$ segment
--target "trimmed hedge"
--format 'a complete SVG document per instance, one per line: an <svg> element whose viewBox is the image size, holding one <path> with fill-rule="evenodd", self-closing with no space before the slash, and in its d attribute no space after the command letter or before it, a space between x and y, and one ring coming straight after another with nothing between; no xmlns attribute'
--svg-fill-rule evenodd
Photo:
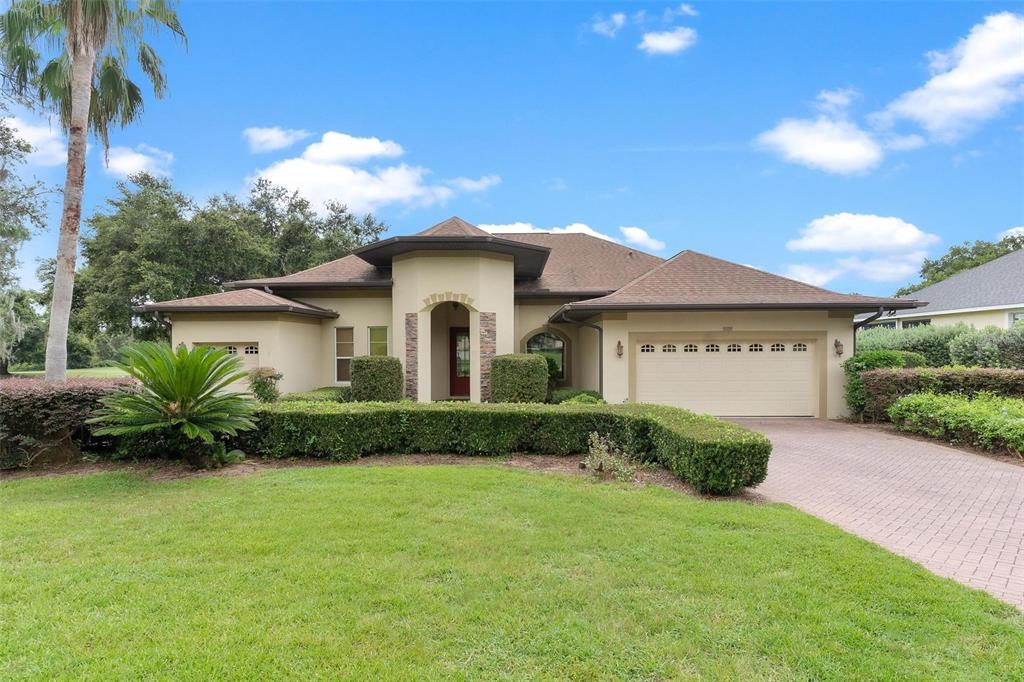
<svg viewBox="0 0 1024 682"><path fill-rule="evenodd" d="M1024 455L1024 400L981 394L973 398L957 395L939 395L932 393L920 393L900 398L889 409L889 416L899 429L943 439L955 443L964 443L994 451L1008 451L1019 456Z"/></svg>
<svg viewBox="0 0 1024 682"><path fill-rule="evenodd" d="M951 359L954 364L975 367L1024 368L1024 324L1019 323L1007 331L993 326L968 331L952 341L949 346Z"/></svg>
<svg viewBox="0 0 1024 682"><path fill-rule="evenodd" d="M961 324L959 325L927 325L898 330L879 328L861 330L857 334L856 344L859 351L884 350L909 351L919 353L925 357L928 366L936 367L950 365L951 361L949 346L954 339L963 334L971 331L971 327Z"/></svg>
<svg viewBox="0 0 1024 682"><path fill-rule="evenodd" d="M917 363L917 355L893 350L868 350L859 351L843 363L843 368L846 375L845 396L847 404L853 414L860 417L864 414L866 403L866 396L863 382L861 378L861 373L868 370L879 368L901 368L906 366L908 362Z"/></svg>
<svg viewBox="0 0 1024 682"><path fill-rule="evenodd" d="M582 395L585 395L600 399L604 399L600 391L574 388L565 388L563 389L557 389L552 392L551 401L554 404L559 404Z"/></svg>
<svg viewBox="0 0 1024 682"><path fill-rule="evenodd" d="M598 432L647 460L659 462L703 493L731 494L764 481L772 445L764 436L734 424L672 407L651 405L509 405L454 403L353 403L345 405L326 402L281 402L260 407L258 429L242 435L241 446L248 451L275 458L306 456L350 461L364 454L407 453L449 453L469 455L502 455L518 452L567 455L587 452L589 433Z"/></svg>
<svg viewBox="0 0 1024 682"><path fill-rule="evenodd" d="M279 399L282 401L308 401L317 402L322 401L348 403L353 401L351 386L329 386L316 389L310 391L289 393L284 395Z"/></svg>
<svg viewBox="0 0 1024 682"><path fill-rule="evenodd" d="M401 362L398 358L387 356L357 356L351 360L351 389L353 401L370 401L393 402L403 399L403 375Z"/></svg>
<svg viewBox="0 0 1024 682"><path fill-rule="evenodd" d="M491 364L490 384L491 390L491 401L497 403L544 403L547 397L549 375L547 360L540 354L509 354L493 357Z"/></svg>
<svg viewBox="0 0 1024 682"><path fill-rule="evenodd" d="M39 379L15 379L0 380L0 469L29 466L37 457L69 459L77 455L82 448L93 450L107 450L113 446L113 439L94 437L85 421L100 404L100 399L115 391L129 388L135 385L131 379L72 379L60 384L49 383Z"/></svg>
<svg viewBox="0 0 1024 682"><path fill-rule="evenodd" d="M865 396L865 415L874 419L886 419L889 407L901 397L917 393L931 393L944 394L957 393L971 396L985 392L1005 397L1024 398L1024 370L1008 369L951 367L947 368L881 369L866 371L860 374Z"/></svg>

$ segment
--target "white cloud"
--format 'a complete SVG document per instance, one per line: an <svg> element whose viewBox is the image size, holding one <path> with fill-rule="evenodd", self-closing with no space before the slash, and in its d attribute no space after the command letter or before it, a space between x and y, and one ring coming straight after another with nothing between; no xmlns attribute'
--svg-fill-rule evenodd
<svg viewBox="0 0 1024 682"><path fill-rule="evenodd" d="M1001 240L1010 237L1024 237L1024 226L1018 226L1006 230L1000 233L998 237Z"/></svg>
<svg viewBox="0 0 1024 682"><path fill-rule="evenodd" d="M125 178L135 173L146 172L158 176L170 176L170 166L174 160L174 154L145 144L139 144L135 148L123 147L110 147L109 152L109 159L106 166L107 173L116 177Z"/></svg>
<svg viewBox="0 0 1024 682"><path fill-rule="evenodd" d="M625 239L626 243L650 250L655 251L665 250L666 246L664 242L651 237L647 231L639 227L633 226L624 226L619 228Z"/></svg>
<svg viewBox="0 0 1024 682"><path fill-rule="evenodd" d="M939 236L922 231L916 226L896 217L887 217L870 214L857 214L844 212L824 216L811 221L801 232L800 238L786 242L787 249L797 251L864 252L898 252L922 249L939 241Z"/></svg>
<svg viewBox="0 0 1024 682"><path fill-rule="evenodd" d="M760 134L757 138L758 144L779 153L786 161L838 174L851 174L865 171L875 167L882 161L884 155L881 147L870 135L849 121L821 116L814 120L804 119L784 119L773 129Z"/></svg>
<svg viewBox="0 0 1024 682"><path fill-rule="evenodd" d="M874 282L888 282L905 281L920 271L921 264L927 255L925 251L914 251L910 253L864 259L854 256L837 259L836 263L842 269L843 273Z"/></svg>
<svg viewBox="0 0 1024 682"><path fill-rule="evenodd" d="M598 17L593 20L591 27L593 32L606 37L614 38L619 31L625 26L627 20L625 14L621 12L616 12L607 17Z"/></svg>
<svg viewBox="0 0 1024 682"><path fill-rule="evenodd" d="M671 7L665 10L663 17L664 21L670 22L681 16L694 17L698 16L699 12L692 4L683 3L675 7Z"/></svg>
<svg viewBox="0 0 1024 682"><path fill-rule="evenodd" d="M949 142L961 138L981 123L1000 114L1009 105L1024 98L1024 15L1004 12L986 17L982 23L976 25L951 50L929 52L928 57L932 76L923 86L903 94L874 116L877 124L887 126L904 119L918 123L936 139Z"/></svg>
<svg viewBox="0 0 1024 682"><path fill-rule="evenodd" d="M678 54L691 47L697 42L697 31L687 27L678 27L671 30L659 32L649 32L644 34L641 41L636 47L649 55L671 55Z"/></svg>
<svg viewBox="0 0 1024 682"><path fill-rule="evenodd" d="M404 150L397 142L371 137L356 137L331 130L306 148L300 156L279 161L255 173L253 177L261 177L299 192L319 209L329 200L344 202L354 213L371 212L385 205L400 204L411 206L427 206L444 203L459 193L479 192L500 183L500 176L486 175L478 179L459 177L446 182L429 182L430 169L403 163L387 167L370 169L359 167L360 163L377 157L388 158L404 155Z"/></svg>
<svg viewBox="0 0 1024 682"><path fill-rule="evenodd" d="M398 143L389 140L383 141L376 137L356 137L343 133L329 131L322 136L321 140L309 145L301 156L308 160L316 162L359 163L377 157L395 158L404 155L404 150Z"/></svg>
<svg viewBox="0 0 1024 682"><path fill-rule="evenodd" d="M247 141L251 152L256 153L283 149L311 136L309 131L297 129L287 129L276 127L250 127L243 130L243 135Z"/></svg>
<svg viewBox="0 0 1024 682"><path fill-rule="evenodd" d="M810 284L816 286L823 286L843 273L839 268L826 268L805 264L792 264L785 267L783 272L783 276Z"/></svg>
<svg viewBox="0 0 1024 682"><path fill-rule="evenodd" d="M27 158L28 163L40 166L56 166L65 164L67 160L67 151L64 137L58 127L47 121L30 121L27 117L17 116L12 116L4 119L17 133L18 137L29 143L34 148Z"/></svg>
<svg viewBox="0 0 1024 682"><path fill-rule="evenodd" d="M820 91L816 98L817 101L816 106L821 112L836 116L843 116L854 100L860 96L860 92L856 88L848 87L831 90L824 90Z"/></svg>
<svg viewBox="0 0 1024 682"><path fill-rule="evenodd" d="M907 135L895 135L886 137L883 141L883 145L887 150L898 151L907 151L919 148L925 144L925 140L922 136L915 134Z"/></svg>
<svg viewBox="0 0 1024 682"><path fill-rule="evenodd" d="M459 177L449 181L450 185L464 192L479 192L501 183L501 177L497 175L491 174L483 176L478 179Z"/></svg>

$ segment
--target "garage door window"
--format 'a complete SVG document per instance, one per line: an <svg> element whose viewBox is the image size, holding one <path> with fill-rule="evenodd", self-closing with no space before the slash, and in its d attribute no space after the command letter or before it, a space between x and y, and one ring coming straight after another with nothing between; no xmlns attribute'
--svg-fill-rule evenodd
<svg viewBox="0 0 1024 682"><path fill-rule="evenodd" d="M793 352L807 352L807 345L803 343L796 343L793 347Z"/></svg>
<svg viewBox="0 0 1024 682"><path fill-rule="evenodd" d="M686 344L683 350L687 353L694 353L698 352L698 346L695 344Z"/></svg>
<svg viewBox="0 0 1024 682"><path fill-rule="evenodd" d="M742 348L739 344L732 343L727 346L727 352L733 353L734 352L741 352Z"/></svg>
<svg viewBox="0 0 1024 682"><path fill-rule="evenodd" d="M771 352L785 352L785 345L781 343L773 343L770 348Z"/></svg>
<svg viewBox="0 0 1024 682"><path fill-rule="evenodd" d="M707 344L705 347L705 352L714 353L720 352L719 344Z"/></svg>
<svg viewBox="0 0 1024 682"><path fill-rule="evenodd" d="M235 355L239 352L236 346L229 345L225 347L226 352L231 355Z"/></svg>
<svg viewBox="0 0 1024 682"><path fill-rule="evenodd" d="M749 349L750 352L763 352L763 345L761 344L756 343L754 344L750 344Z"/></svg>
<svg viewBox="0 0 1024 682"><path fill-rule="evenodd" d="M654 345L650 344L643 344L640 348L640 353L654 353L655 349Z"/></svg>

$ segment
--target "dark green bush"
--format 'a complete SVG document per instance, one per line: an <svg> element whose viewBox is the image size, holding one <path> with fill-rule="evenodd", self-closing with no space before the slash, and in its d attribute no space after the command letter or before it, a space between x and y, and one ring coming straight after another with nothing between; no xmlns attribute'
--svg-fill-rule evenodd
<svg viewBox="0 0 1024 682"><path fill-rule="evenodd" d="M951 364L949 345L952 340L972 330L969 326L962 325L927 325L898 330L879 328L861 330L857 335L857 351L882 350L899 350L919 353L925 357L928 366L937 367Z"/></svg>
<svg viewBox="0 0 1024 682"><path fill-rule="evenodd" d="M77 455L79 450L102 451L113 449L114 439L95 436L84 421L100 406L100 399L114 392L133 386L134 382L127 379L71 379L61 384L54 384L36 379L14 379L0 380L0 469L29 466L35 459L55 457L68 458Z"/></svg>
<svg viewBox="0 0 1024 682"><path fill-rule="evenodd" d="M927 360L923 354L911 351L896 351L900 353L904 360L904 367L908 368L927 367Z"/></svg>
<svg viewBox="0 0 1024 682"><path fill-rule="evenodd" d="M1008 368L1013 368L1024 369L1024 321L1020 321L1005 333L999 341L999 349L1001 362L1001 366Z"/></svg>
<svg viewBox="0 0 1024 682"><path fill-rule="evenodd" d="M923 434L957 443L963 443L995 451L1008 451L1019 456L1024 454L1024 400L981 394L973 398L957 395L939 395L931 393L921 393L900 398L888 410L890 418L901 430Z"/></svg>
<svg viewBox="0 0 1024 682"><path fill-rule="evenodd" d="M572 398L582 395L587 395L600 399L603 397L599 391L593 390L574 388L566 388L562 389L557 389L552 392L551 402L555 404L562 403Z"/></svg>
<svg viewBox="0 0 1024 682"><path fill-rule="evenodd" d="M351 364L351 380L352 398L356 401L369 401L392 402L401 400L403 396L403 375L401 362L398 358L387 356L359 356L353 358Z"/></svg>
<svg viewBox="0 0 1024 682"><path fill-rule="evenodd" d="M860 350L842 364L846 375L845 396L848 407L854 416L862 416L865 409L866 397L860 373L868 370L880 368L904 368L907 358L902 352L893 350Z"/></svg>
<svg viewBox="0 0 1024 682"><path fill-rule="evenodd" d="M249 372L249 385L250 391L255 399L265 403L274 402L280 398L280 392L278 388L278 383L283 376L280 372L272 368L266 367L259 367Z"/></svg>
<svg viewBox="0 0 1024 682"><path fill-rule="evenodd" d="M261 407L257 430L240 436L242 447L269 457L309 456L349 461L365 454L406 453L447 453L471 455L501 455L517 452L566 455L587 452L590 433L596 432L645 459L661 463L703 493L731 494L764 481L771 445L765 437L737 425L676 408L652 405L579 405L432 403L379 403L281 402Z"/></svg>
<svg viewBox="0 0 1024 682"><path fill-rule="evenodd" d="M315 402L319 401L338 402L345 403L353 401L352 390L350 386L329 386L303 392L294 392L283 395L280 399L282 401L311 401Z"/></svg>
<svg viewBox="0 0 1024 682"><path fill-rule="evenodd" d="M497 356L492 359L490 380L491 392L491 401L497 403L519 403L544 402L548 393L549 374L547 361L542 354L509 354Z"/></svg>
<svg viewBox="0 0 1024 682"><path fill-rule="evenodd" d="M1001 367L999 342L1006 332L1001 329L991 326L980 329L973 329L952 340L949 345L951 364L971 367Z"/></svg>
<svg viewBox="0 0 1024 682"><path fill-rule="evenodd" d="M607 404L601 397L596 397L588 393L582 393L563 401L562 404Z"/></svg>
<svg viewBox="0 0 1024 682"><path fill-rule="evenodd" d="M943 394L955 393L972 396L982 392L1007 397L1024 398L1024 370L985 368L952 368L879 369L861 372L865 396L865 416L874 419L886 419L888 408L899 398L912 394L925 392Z"/></svg>

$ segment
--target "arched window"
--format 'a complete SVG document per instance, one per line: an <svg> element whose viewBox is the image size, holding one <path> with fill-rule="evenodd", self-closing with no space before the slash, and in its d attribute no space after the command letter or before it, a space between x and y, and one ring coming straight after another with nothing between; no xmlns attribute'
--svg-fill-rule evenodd
<svg viewBox="0 0 1024 682"><path fill-rule="evenodd" d="M751 352L763 352L763 345L758 343L753 343L755 344L750 344L748 350Z"/></svg>
<svg viewBox="0 0 1024 682"><path fill-rule="evenodd" d="M549 332L541 332L532 336L526 343L526 353L538 353L544 356L548 361L549 367L554 367L554 378L561 380L565 379L566 359L565 341L561 337Z"/></svg>
<svg viewBox="0 0 1024 682"><path fill-rule="evenodd" d="M640 353L654 353L655 349L654 345L650 344L643 344L640 348Z"/></svg>
<svg viewBox="0 0 1024 682"><path fill-rule="evenodd" d="M254 345L246 345L243 351L245 355L258 355L259 351L258 350L258 346Z"/></svg>
<svg viewBox="0 0 1024 682"><path fill-rule="evenodd" d="M807 352L807 345L803 343L797 343L793 345L793 352Z"/></svg>
<svg viewBox="0 0 1024 682"><path fill-rule="evenodd" d="M781 343L773 343L770 348L771 352L785 352L785 345Z"/></svg>
<svg viewBox="0 0 1024 682"><path fill-rule="evenodd" d="M238 351L237 347L232 345L229 345L225 347L226 353L234 355L238 353Z"/></svg>
<svg viewBox="0 0 1024 682"><path fill-rule="evenodd" d="M691 343L689 343L684 345L683 351L686 353L694 353L698 352L698 345Z"/></svg>
<svg viewBox="0 0 1024 682"><path fill-rule="evenodd" d="M705 347L705 352L714 353L720 352L719 344L707 344Z"/></svg>
<svg viewBox="0 0 1024 682"><path fill-rule="evenodd" d="M727 346L727 352L741 352L742 348L741 344L732 343Z"/></svg>
<svg viewBox="0 0 1024 682"><path fill-rule="evenodd" d="M677 347L673 344L666 344L662 346L662 352L669 353L673 353L677 352Z"/></svg>

